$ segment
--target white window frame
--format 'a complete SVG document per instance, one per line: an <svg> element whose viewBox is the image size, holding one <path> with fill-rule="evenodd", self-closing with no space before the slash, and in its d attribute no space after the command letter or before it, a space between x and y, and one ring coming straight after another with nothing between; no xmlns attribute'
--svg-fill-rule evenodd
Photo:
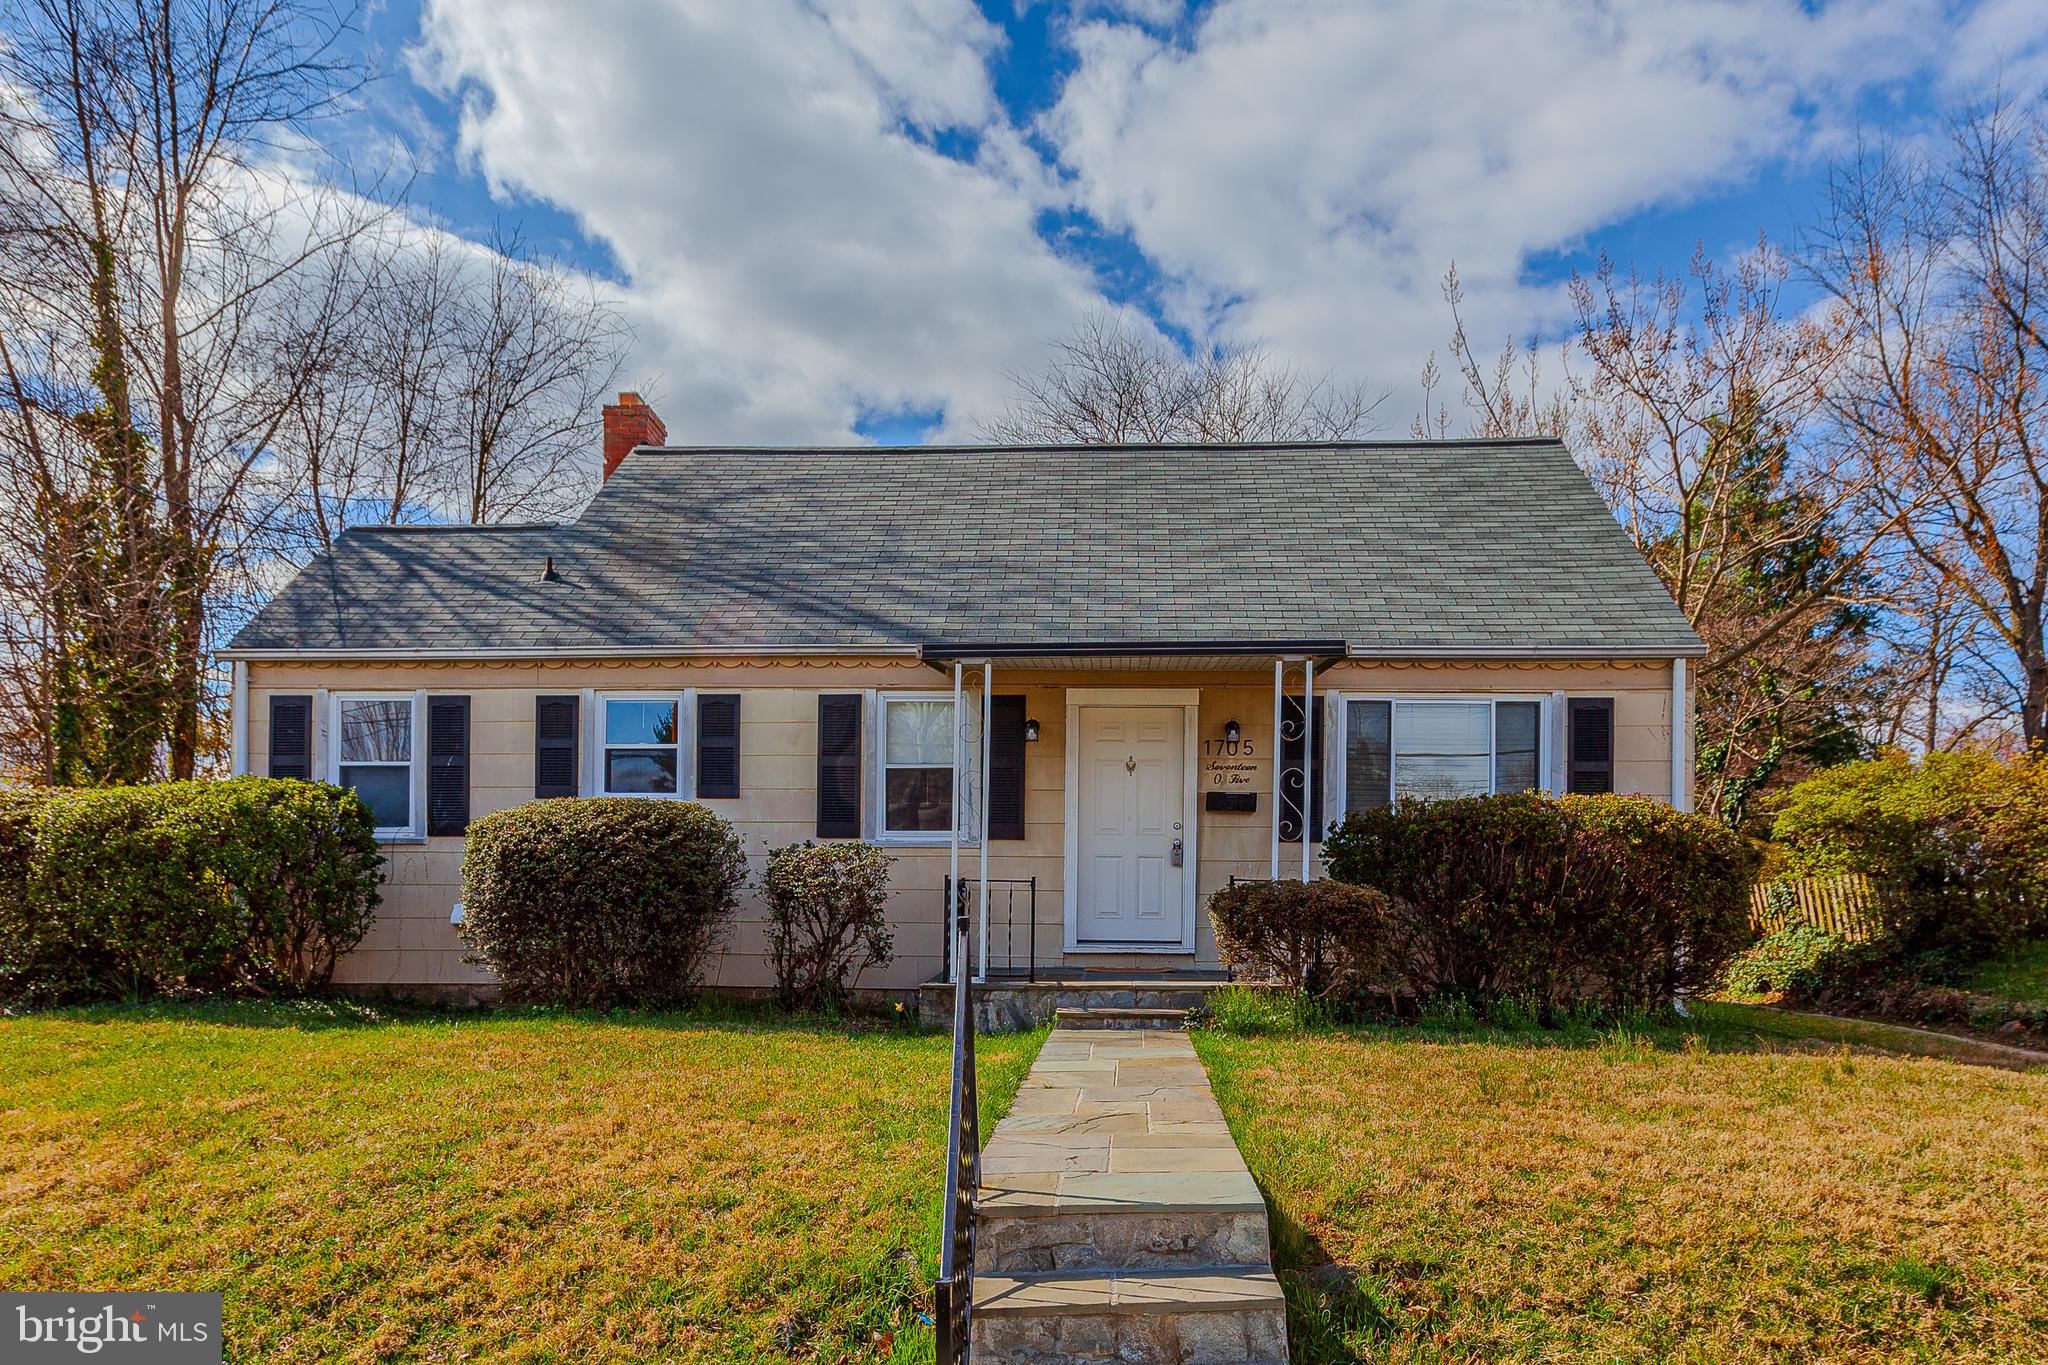
<svg viewBox="0 0 2048 1365"><path fill-rule="evenodd" d="M324 779L334 786L342 786L341 770L345 766L399 766L394 762L366 763L345 763L342 754L341 710L345 703L355 701L407 701L410 706L410 755L407 763L409 824L403 827L376 827L374 837L381 842L411 841L424 839L424 722L426 693L419 691L368 691L330 692L327 707L327 728L330 739L326 746Z"/></svg>
<svg viewBox="0 0 2048 1365"><path fill-rule="evenodd" d="M594 769L589 789L599 796L657 800L695 800L695 689L685 689L680 691L625 691L596 693L591 748ZM667 747L647 744L610 744L606 742L608 706L613 702L653 702L674 704L678 730L674 746L677 757L677 790L671 793L655 792L613 792L606 787L608 767L606 760L610 748L641 749Z"/></svg>
<svg viewBox="0 0 2048 1365"><path fill-rule="evenodd" d="M954 836L950 828L937 831L892 831L888 829L887 782L890 767L887 750L887 708L895 703L940 702L951 708L955 699L950 691L920 691L916 692L880 692L876 694L875 717L874 809L876 813L873 843L907 847L947 846ZM952 723L954 741L950 766L955 794L953 809L956 815L960 808L959 794L960 768L959 716L955 714ZM930 764L897 764L893 767L922 768L940 766Z"/></svg>
<svg viewBox="0 0 2048 1365"><path fill-rule="evenodd" d="M1326 776L1335 795L1335 820L1341 821L1350 813L1348 785L1348 742L1349 704L1353 702L1387 702L1397 709L1403 705L1435 703L1464 704L1486 703L1488 707L1489 747L1489 794L1498 794L1498 721L1496 710L1498 703L1537 703L1537 792L1553 794L1553 695L1544 693L1392 693L1347 691L1335 693L1337 717L1332 736L1334 744L1325 750L1331 770ZM1391 796L1396 803L1402 798L1396 782L1398 748L1393 716L1390 712L1388 756Z"/></svg>

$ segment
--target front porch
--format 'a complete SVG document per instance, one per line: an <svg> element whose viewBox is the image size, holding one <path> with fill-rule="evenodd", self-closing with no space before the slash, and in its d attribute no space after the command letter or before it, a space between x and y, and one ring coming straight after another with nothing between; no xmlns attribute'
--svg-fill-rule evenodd
<svg viewBox="0 0 2048 1365"><path fill-rule="evenodd" d="M971 974L991 987L986 1012L1009 1028L1041 1022L1059 1008L1193 1007L1223 976L1203 904L1233 880L1315 875L1320 852L1316 835L1335 813L1324 771L1333 700L1318 682L1344 655L1336 644L1271 643L1051 656L926 646L924 665L948 675L948 691L878 697L875 787L881 842L917 847L915 880L939 892L929 912L922 892L906 916L940 929L956 896L971 921ZM948 811L915 804L905 758L936 759L930 739L908 733L934 712L958 718L938 743L954 774ZM943 952L927 976L950 981L955 966ZM918 824L935 830L925 837L897 832Z"/></svg>

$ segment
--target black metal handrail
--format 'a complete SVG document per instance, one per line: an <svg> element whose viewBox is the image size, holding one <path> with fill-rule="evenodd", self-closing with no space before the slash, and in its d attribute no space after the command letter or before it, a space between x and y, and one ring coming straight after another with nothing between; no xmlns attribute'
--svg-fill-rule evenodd
<svg viewBox="0 0 2048 1365"><path fill-rule="evenodd" d="M978 1193L980 1165L972 972L965 970L955 973L953 1049L947 1173L939 1272L933 1291L937 1365L969 1360L975 1235L974 1201ZM968 963L969 918L965 898L949 883L946 895L952 912L951 961Z"/></svg>
<svg viewBox="0 0 2048 1365"><path fill-rule="evenodd" d="M1001 896L1003 953L999 961L990 942L982 943L981 965L984 978L1021 978L1036 982L1037 877L1028 878L988 879L990 902L990 939L994 938L998 892ZM1017 910L1021 904L1025 911L1025 954L1020 964L1017 952ZM981 880L961 878L962 901L971 901L971 891ZM943 973L950 976L954 959L951 950L950 935L946 935L947 946ZM953 898L951 877L944 882L944 903L950 905ZM976 959L971 955L962 959L971 963Z"/></svg>

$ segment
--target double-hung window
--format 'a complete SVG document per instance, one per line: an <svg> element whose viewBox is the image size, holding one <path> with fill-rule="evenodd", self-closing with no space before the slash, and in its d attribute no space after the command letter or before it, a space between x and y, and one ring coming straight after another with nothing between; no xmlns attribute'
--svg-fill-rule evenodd
<svg viewBox="0 0 2048 1365"><path fill-rule="evenodd" d="M354 790L373 815L378 837L408 836L416 832L415 810L418 710L414 694L341 695L334 698L335 783Z"/></svg>
<svg viewBox="0 0 2048 1365"><path fill-rule="evenodd" d="M1531 790L1541 787L1544 768L1544 702L1534 699L1465 698L1445 699L1345 699L1344 781L1346 810L1370 809L1404 798L1440 799Z"/></svg>
<svg viewBox="0 0 2048 1365"><path fill-rule="evenodd" d="M675 796L682 792L678 781L683 772L681 734L681 699L674 695L619 695L600 698L598 785L603 795Z"/></svg>
<svg viewBox="0 0 2048 1365"><path fill-rule="evenodd" d="M885 836L945 836L953 827L956 741L952 695L885 694L880 697L882 831Z"/></svg>

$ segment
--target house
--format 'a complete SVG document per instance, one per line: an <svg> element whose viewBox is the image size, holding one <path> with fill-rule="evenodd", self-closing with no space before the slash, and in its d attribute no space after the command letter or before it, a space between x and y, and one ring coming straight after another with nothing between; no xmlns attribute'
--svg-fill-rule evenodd
<svg viewBox="0 0 2048 1365"><path fill-rule="evenodd" d="M861 986L906 989L944 973L943 887L957 874L986 913L976 966L995 975L1094 968L1197 971L1218 965L1204 898L1233 879L1312 874L1323 830L1347 811L1397 799L1525 789L1637 792L1685 806L1690 795L1688 662L1704 649L1561 443L1545 440L1029 448L966 447L745 449L671 447L648 405L628 393L606 410L603 488L571 525L354 528L265 605L231 643L235 768L352 785L378 816L390 864L379 921L337 973L350 986L457 995L489 984L458 941L461 856L469 818L535 798L602 793L700 801L736 824L752 857L799 839L864 837L895 850L895 962ZM744 908L713 984L754 988L771 982L760 920Z"/></svg>

